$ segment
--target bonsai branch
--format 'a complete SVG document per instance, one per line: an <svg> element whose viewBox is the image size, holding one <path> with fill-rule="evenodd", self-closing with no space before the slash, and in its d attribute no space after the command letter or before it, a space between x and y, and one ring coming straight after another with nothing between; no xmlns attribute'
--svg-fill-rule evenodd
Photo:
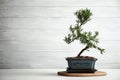
<svg viewBox="0 0 120 80"><path fill-rule="evenodd" d="M81 50L77 56L77 57L81 57L80 56L83 52L89 48L89 46L87 46Z"/></svg>

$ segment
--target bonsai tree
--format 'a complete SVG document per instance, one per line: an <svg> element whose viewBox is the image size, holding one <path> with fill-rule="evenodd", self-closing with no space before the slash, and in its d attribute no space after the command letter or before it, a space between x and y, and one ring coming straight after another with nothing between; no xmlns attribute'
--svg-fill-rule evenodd
<svg viewBox="0 0 120 80"><path fill-rule="evenodd" d="M89 9L85 8L87 9L82 9L75 12L76 18L77 16L76 24L75 25L71 25L69 28L70 32L64 39L64 41L68 44L69 44L75 41L76 40L80 42L80 43L85 45L85 47L81 50L77 56L78 57L82 56L81 55L84 51L89 49L90 48L94 48L100 51L101 54L103 54L105 50L106 49L100 48L97 44L99 43L99 39L97 38L99 34L99 33L100 32L96 31L93 33L90 31L87 32L83 30L82 26L87 23L87 22L91 20L92 13Z"/></svg>

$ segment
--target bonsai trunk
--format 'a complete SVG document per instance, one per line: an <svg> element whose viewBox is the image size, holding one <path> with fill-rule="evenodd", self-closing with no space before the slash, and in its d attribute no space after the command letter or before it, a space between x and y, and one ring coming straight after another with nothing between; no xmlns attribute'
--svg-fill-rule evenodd
<svg viewBox="0 0 120 80"><path fill-rule="evenodd" d="M80 56L83 52L89 48L89 46L87 46L81 50L77 56L77 57L81 57Z"/></svg>

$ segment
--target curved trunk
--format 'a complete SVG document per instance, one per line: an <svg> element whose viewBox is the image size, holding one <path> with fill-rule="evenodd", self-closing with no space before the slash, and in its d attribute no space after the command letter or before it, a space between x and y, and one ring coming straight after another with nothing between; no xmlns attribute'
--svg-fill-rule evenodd
<svg viewBox="0 0 120 80"><path fill-rule="evenodd" d="M81 57L80 56L83 52L89 48L87 45L86 47L81 50L77 56L77 57Z"/></svg>

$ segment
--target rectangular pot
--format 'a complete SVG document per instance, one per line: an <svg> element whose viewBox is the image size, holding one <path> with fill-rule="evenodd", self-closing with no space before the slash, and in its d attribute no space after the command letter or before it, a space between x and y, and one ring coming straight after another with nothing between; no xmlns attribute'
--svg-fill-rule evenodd
<svg viewBox="0 0 120 80"><path fill-rule="evenodd" d="M83 69L94 70L95 66L95 63L97 59L95 58L91 59L81 58L66 58L66 59L68 63L68 68L73 70L76 69Z"/></svg>

